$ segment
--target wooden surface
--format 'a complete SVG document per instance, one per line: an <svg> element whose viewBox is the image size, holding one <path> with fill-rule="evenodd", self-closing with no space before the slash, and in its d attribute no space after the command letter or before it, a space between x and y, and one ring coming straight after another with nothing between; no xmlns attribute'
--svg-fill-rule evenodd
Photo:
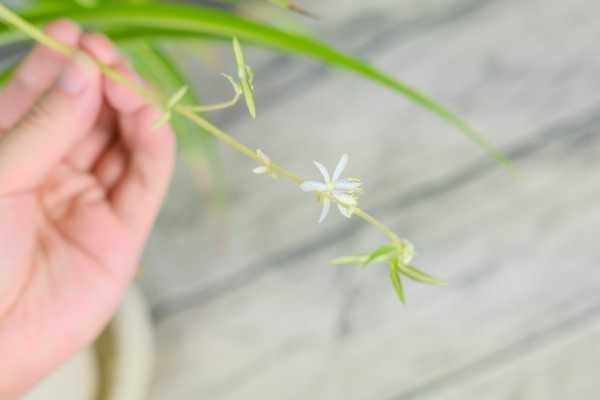
<svg viewBox="0 0 600 400"><path fill-rule="evenodd" d="M304 177L319 177L311 162L315 158L332 168L344 151L350 154L349 174L362 177L367 187L360 203L417 245L417 265L451 282L446 288L407 284L409 306L400 306L381 265L366 269L328 266L330 258L366 251L385 241L374 229L355 219L348 221L333 212L325 223L317 226L319 205L293 185L251 175L252 163L223 146L228 191L227 227L217 224L191 175L181 166L145 255L142 283L151 301L157 325L160 363L152 399L385 399L592 399L598 397L600 352L600 173L596 166L600 153L600 98L599 5L588 0L397 0L325 2L315 0L302 2L327 18L311 26L336 47L357 54L400 79L424 90L467 118L514 159L523 174L516 181L483 157L480 151L445 124L391 92L345 73L330 71L314 63L255 50L248 53L256 68L259 119L252 123L241 109L216 115L218 123L253 148L259 148Z"/></svg>

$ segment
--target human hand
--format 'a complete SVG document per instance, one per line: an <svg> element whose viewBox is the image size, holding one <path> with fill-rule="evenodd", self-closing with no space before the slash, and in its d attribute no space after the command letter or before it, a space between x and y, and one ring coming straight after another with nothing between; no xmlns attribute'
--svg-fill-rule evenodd
<svg viewBox="0 0 600 400"><path fill-rule="evenodd" d="M125 88L103 78L89 57L93 57L133 78L125 60L107 39L97 34L83 34L75 24L60 20L49 25L45 31L57 40L81 50L71 60L38 45L25 60L0 95L0 280L0 399L19 397L34 384L95 338L117 308L123 293L135 274L141 253L169 182L174 161L175 140L169 126L152 130L152 123L161 116L159 111Z"/></svg>

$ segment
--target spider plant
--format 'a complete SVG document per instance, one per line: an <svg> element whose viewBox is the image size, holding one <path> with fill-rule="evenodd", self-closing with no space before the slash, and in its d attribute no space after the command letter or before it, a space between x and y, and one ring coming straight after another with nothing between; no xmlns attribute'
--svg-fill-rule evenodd
<svg viewBox="0 0 600 400"><path fill-rule="evenodd" d="M4 6L0 6L2 19L17 30L6 27L0 28L0 44L17 44L25 40L27 35L67 55L72 55L74 50L54 41L35 27L64 16L89 28L103 32L114 40L129 56L142 75L162 93L175 93L165 103L165 113L157 123L172 122L184 150L193 164L196 159L210 160L213 170L218 163L214 150L214 143L205 135L200 135L188 124L192 123L259 163L254 173L285 177L298 185L303 191L315 192L323 206L319 223L327 216L331 203L335 204L343 215L349 218L354 215L372 225L391 241L366 255L337 258L333 263L366 265L376 261L388 262L390 266L390 277L401 301L405 300L400 274L422 283L437 284L445 283L409 265L414 255L412 244L401 238L381 222L357 206L356 199L361 187L360 180L339 178L349 159L344 155L331 176L322 164L315 162L325 182L309 181L274 163L260 149L256 152L210 123L198 113L229 107L243 95L250 115L255 118L256 110L253 95L253 72L245 62L239 38L246 43L305 56L348 70L397 92L455 127L503 165L508 166L508 161L491 145L464 121L438 103L408 85L398 81L360 60L340 52L310 37L286 31L223 11L205 7L140 0L119 1L103 0L47 0L31 3L17 15ZM236 93L234 100L209 106L196 105L196 95L188 89L187 80L175 61L164 52L160 46L165 39L176 41L183 38L214 41L232 38L239 81L226 75ZM110 78L128 85L153 100L146 90L137 86L106 65L97 64L102 72ZM275 0L274 4L304 14L309 13L288 0ZM3 80L10 76L10 66L3 74ZM196 157L201 151L206 157Z"/></svg>
<svg viewBox="0 0 600 400"><path fill-rule="evenodd" d="M313 59L351 72L364 79L370 80L396 92L454 126L501 164L508 165L507 160L477 132L459 117L446 108L411 86L399 81L361 60L338 51L316 39L303 35L282 30L266 24L236 15L233 10L224 10L197 5L162 2L147 0L39 0L22 4L19 13L34 25L41 26L54 19L66 16L87 28L105 33L126 52L143 77L156 86L164 93L171 93L183 86L193 87L174 59L168 56L163 46L183 40L220 41L236 36L247 45L265 47L277 52L283 52ZM213 140L206 135L198 134L182 118L174 118L173 123L185 158L191 163L205 162L214 174L220 170ZM0 45L13 45L28 40L22 33L2 24L0 28ZM278 6L301 12L308 13L297 1L283 0L263 0ZM10 76L11 68L10 64L0 75L0 84ZM193 101L197 95L193 89L186 96ZM239 3L244 0L220 0L226 3Z"/></svg>

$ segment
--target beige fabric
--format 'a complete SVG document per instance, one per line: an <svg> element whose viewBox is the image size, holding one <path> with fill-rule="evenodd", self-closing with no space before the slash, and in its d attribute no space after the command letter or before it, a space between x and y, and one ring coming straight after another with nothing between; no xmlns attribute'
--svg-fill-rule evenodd
<svg viewBox="0 0 600 400"><path fill-rule="evenodd" d="M88 348L78 354L61 368L36 387L24 398L27 400L47 400L51 399L72 400L96 400L97 398L99 381L97 359L93 349Z"/></svg>
<svg viewBox="0 0 600 400"><path fill-rule="evenodd" d="M154 337L148 310L141 292L135 288L131 288L119 312L112 321L110 327L97 342L97 346L104 384L102 386L100 400L146 400L154 365Z"/></svg>

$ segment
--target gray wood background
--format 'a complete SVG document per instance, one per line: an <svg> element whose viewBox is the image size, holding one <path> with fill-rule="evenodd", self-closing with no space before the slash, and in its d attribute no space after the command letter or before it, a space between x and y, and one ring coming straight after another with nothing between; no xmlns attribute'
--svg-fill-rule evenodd
<svg viewBox="0 0 600 400"><path fill-rule="evenodd" d="M181 165L145 255L142 285L152 304L158 334L159 366L152 399L361 399L596 399L600 390L600 173L596 165L600 152L600 31L598 3L590 0L358 0L333 1L303 0L303 4L324 17L319 23L307 23L325 40L416 86L467 118L513 158L524 174L514 181L453 129L392 92L343 72L332 71L312 62L249 49L249 57L256 70L259 119L252 123L241 108L214 116L217 122L253 148L259 148L304 177L318 177L311 161L316 158L332 168L344 151L350 154L349 174L362 177L366 185L361 204L417 245L417 265L451 282L446 288L407 284L409 306L399 305L382 265L366 269L328 266L331 257L367 251L384 241L371 226L333 214L318 227L319 206L294 186L251 175L253 164L224 146L220 149L226 168L227 191L226 224L218 223L188 170ZM221 98L224 86L205 84L204 98Z"/></svg>

